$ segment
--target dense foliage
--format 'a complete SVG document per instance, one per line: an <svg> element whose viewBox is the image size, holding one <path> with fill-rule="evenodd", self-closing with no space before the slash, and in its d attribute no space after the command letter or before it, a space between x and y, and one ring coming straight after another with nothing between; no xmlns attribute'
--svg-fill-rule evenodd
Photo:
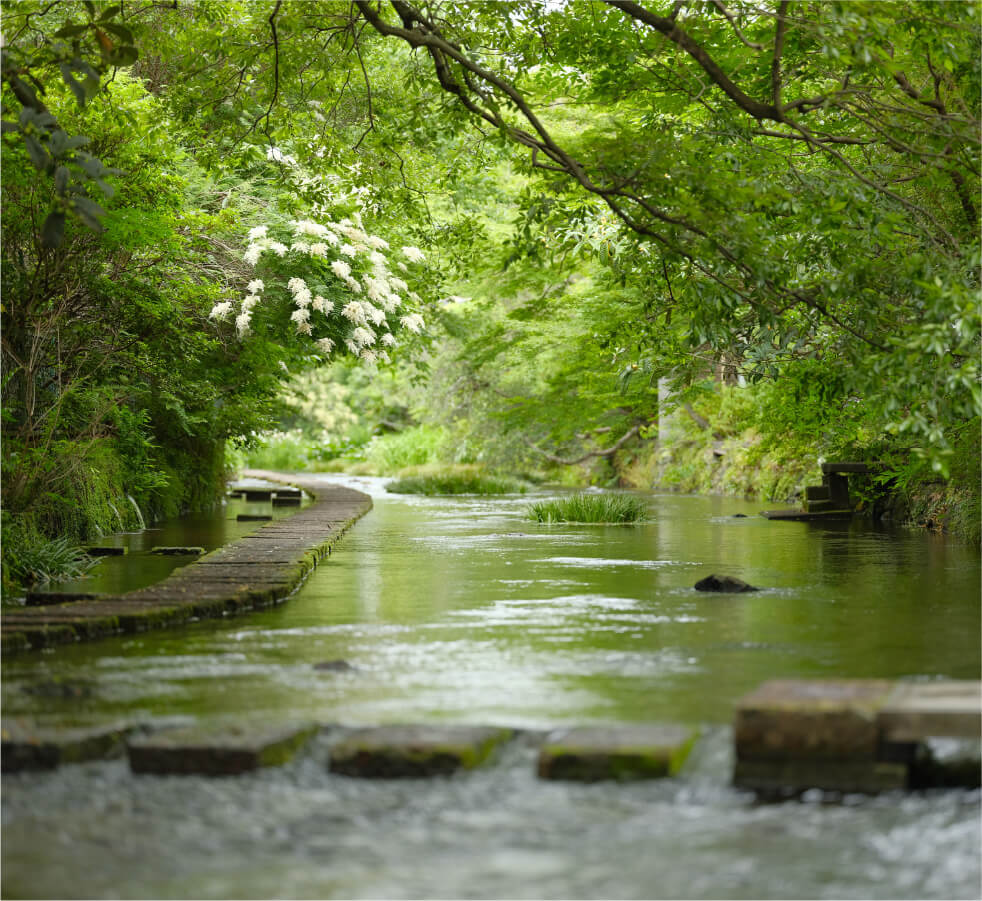
<svg viewBox="0 0 982 901"><path fill-rule="evenodd" d="M583 469L595 480L618 479L641 459L672 412L717 443L752 429L753 454L781 446L812 455L876 456L902 484L928 473L965 477L963 448L977 446L979 386L979 22L974 2L629 2L620 0L407 2L240 0L148 4L24 1L3 10L3 515L6 560L48 536L78 540L129 521L128 493L151 516L210 503L221 488L227 442L249 448L260 433L277 426L306 466L361 459L383 470L431 462L479 463L514 471ZM749 385L742 401L704 402L721 385ZM322 365L345 355L359 363ZM739 429L726 415L742 409Z"/></svg>

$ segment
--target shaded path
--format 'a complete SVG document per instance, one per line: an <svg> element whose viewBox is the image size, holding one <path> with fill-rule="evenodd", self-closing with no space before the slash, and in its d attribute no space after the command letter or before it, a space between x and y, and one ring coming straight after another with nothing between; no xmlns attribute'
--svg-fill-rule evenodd
<svg viewBox="0 0 982 901"><path fill-rule="evenodd" d="M242 475L297 486L314 497L314 503L290 517L271 522L256 531L181 568L159 583L127 593L40 607L26 607L1 614L2 653L8 654L116 634L148 631L192 621L260 609L280 602L295 591L346 530L373 506L370 497L358 491L294 475L246 469Z"/></svg>

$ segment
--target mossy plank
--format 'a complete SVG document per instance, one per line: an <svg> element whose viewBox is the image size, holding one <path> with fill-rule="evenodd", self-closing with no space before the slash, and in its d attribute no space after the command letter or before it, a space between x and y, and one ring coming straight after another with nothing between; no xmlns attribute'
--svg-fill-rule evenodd
<svg viewBox="0 0 982 901"><path fill-rule="evenodd" d="M285 764L317 732L318 726L306 723L264 727L247 724L213 728L201 727L165 731L128 742L127 752L131 769L135 773L225 775L233 775L265 767Z"/></svg>
<svg viewBox="0 0 982 901"><path fill-rule="evenodd" d="M550 733L539 750L538 771L540 778L591 782L605 780L625 781L675 776L686 760L700 732L699 728L673 724L653 724L649 725L577 728Z"/></svg>
<svg viewBox="0 0 982 901"><path fill-rule="evenodd" d="M463 769L471 769L485 762L499 745L511 738L513 732L509 729L492 727L408 725L398 725L356 730L335 744L330 751L330 771L345 775L366 778L420 778L448 775Z"/></svg>

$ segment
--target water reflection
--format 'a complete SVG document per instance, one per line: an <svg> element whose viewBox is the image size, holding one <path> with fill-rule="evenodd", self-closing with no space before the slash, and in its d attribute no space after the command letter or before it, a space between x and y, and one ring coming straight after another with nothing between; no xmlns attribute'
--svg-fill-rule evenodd
<svg viewBox="0 0 982 901"><path fill-rule="evenodd" d="M322 744L286 769L230 780L131 778L122 763L92 764L42 776L4 777L4 894L40 898L77 890L89 896L166 897L975 897L979 881L978 792L758 807L728 787L732 701L764 680L780 676L979 677L979 553L943 536L842 524L777 523L755 517L756 506L729 499L651 496L652 523L633 527L544 526L522 519L527 500L386 498L379 482L358 480L377 494L376 505L287 605L264 613L3 661L4 715L93 722L112 718L305 719L349 724L425 720L504 724L538 729L570 723L671 720L716 725L683 780L641 786L557 786L534 781L531 749L517 747L488 772L432 784L365 784L327 774ZM691 586L709 571L734 575L763 588L749 595L702 595ZM41 679L86 681L87 695L69 698L25 691ZM353 666L347 673L315 670L313 664L341 658Z"/></svg>

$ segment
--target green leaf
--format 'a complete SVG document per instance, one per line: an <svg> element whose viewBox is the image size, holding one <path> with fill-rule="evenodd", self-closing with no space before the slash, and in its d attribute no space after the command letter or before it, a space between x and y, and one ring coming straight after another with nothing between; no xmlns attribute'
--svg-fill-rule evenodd
<svg viewBox="0 0 982 901"><path fill-rule="evenodd" d="M65 194L70 180L71 172L64 166L59 166L55 172L54 180L56 192L61 196Z"/></svg>
<svg viewBox="0 0 982 901"><path fill-rule="evenodd" d="M31 135L25 135L24 139L26 149L32 163L38 170L45 171L51 162L50 156L42 144L35 138Z"/></svg>
<svg viewBox="0 0 982 901"><path fill-rule="evenodd" d="M64 239L65 214L61 211L56 211L49 214L45 220L42 229L42 245L47 248L52 249L59 247Z"/></svg>

